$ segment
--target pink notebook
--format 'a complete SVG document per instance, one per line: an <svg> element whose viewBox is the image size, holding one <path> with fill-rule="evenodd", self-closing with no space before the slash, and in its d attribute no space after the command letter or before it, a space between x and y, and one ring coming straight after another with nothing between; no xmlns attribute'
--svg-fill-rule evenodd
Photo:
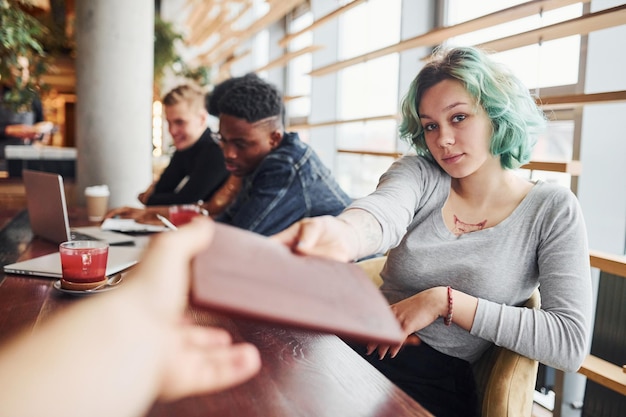
<svg viewBox="0 0 626 417"><path fill-rule="evenodd" d="M331 333L356 341L398 344L404 340L399 324L379 290L362 270L356 265L315 257L294 255L288 248L261 235L222 224L216 224L216 235L210 247L193 260L192 301L196 305L221 312L282 325Z"/></svg>

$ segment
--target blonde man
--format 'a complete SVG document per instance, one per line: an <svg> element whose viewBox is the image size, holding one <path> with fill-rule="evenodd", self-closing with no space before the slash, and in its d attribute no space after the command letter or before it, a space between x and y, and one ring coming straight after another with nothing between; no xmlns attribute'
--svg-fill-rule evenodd
<svg viewBox="0 0 626 417"><path fill-rule="evenodd" d="M212 138L212 132L207 126L208 114L205 108L205 93L200 89L192 85L186 84L177 87L168 92L163 98L164 111L170 133L176 150L168 166L157 181L137 197L142 203L149 206L194 203L200 200L208 200L212 195L226 180L229 174L225 167L223 154L219 146Z"/></svg>

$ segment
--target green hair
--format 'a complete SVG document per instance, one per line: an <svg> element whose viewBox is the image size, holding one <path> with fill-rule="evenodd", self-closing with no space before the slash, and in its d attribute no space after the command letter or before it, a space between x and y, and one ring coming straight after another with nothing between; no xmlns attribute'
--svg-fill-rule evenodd
<svg viewBox="0 0 626 417"><path fill-rule="evenodd" d="M452 79L461 82L465 89L486 112L491 121L493 131L490 144L490 153L495 156L500 156L501 166L506 169L515 169L529 161L539 133L545 128L546 122L545 116L521 81L507 69L494 61L482 50L472 47L457 47L447 50L436 50L431 61L425 65L412 82L407 93L402 102L402 121L399 128L400 136L413 145L418 154L433 160L425 140L424 132L418 112L420 102L425 92L431 87L446 79Z"/></svg>

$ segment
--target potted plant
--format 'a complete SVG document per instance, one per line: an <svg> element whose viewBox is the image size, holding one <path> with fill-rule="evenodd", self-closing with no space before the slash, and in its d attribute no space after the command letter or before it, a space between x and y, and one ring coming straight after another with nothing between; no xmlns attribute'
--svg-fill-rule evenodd
<svg viewBox="0 0 626 417"><path fill-rule="evenodd" d="M177 43L184 45L184 39L182 34L175 29L172 23L164 21L158 14L155 17L154 67L154 82L157 91L168 68L172 71L173 75L191 79L201 86L207 85L210 80L210 69L205 66L200 66L193 68L183 61L177 51Z"/></svg>
<svg viewBox="0 0 626 417"><path fill-rule="evenodd" d="M17 112L27 111L36 97L42 85L40 77L44 74L47 68L46 55L41 41L47 32L45 26L34 17L24 11L29 5L28 0L0 0L0 83L2 87L0 101L5 108Z"/></svg>

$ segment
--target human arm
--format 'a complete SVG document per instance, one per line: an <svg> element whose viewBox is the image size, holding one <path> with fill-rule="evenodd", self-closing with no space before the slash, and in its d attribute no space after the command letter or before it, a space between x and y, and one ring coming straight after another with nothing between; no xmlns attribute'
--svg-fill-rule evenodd
<svg viewBox="0 0 626 417"><path fill-rule="evenodd" d="M139 223L148 224L153 224L162 225L161 221L158 219L157 214L167 217L169 216L169 206L152 206L144 208L140 208L124 206L125 207L119 207L111 210L106 213L105 218L115 218L132 219Z"/></svg>
<svg viewBox="0 0 626 417"><path fill-rule="evenodd" d="M227 179L211 196L208 200L203 202L202 208L208 212L210 216L214 218L220 215L231 204L235 201L237 196L241 189L242 183L241 177L238 177L231 174Z"/></svg>
<svg viewBox="0 0 626 417"><path fill-rule="evenodd" d="M405 336L405 343L412 344L420 342L416 332L431 324L439 318L449 317L450 323L467 331L471 329L475 317L478 299L466 293L446 287L440 286L427 289L389 306L397 319ZM380 359L384 358L387 353L392 357L396 356L403 345L388 345L368 344L367 354L369 355L377 351Z"/></svg>
<svg viewBox="0 0 626 417"><path fill-rule="evenodd" d="M4 131L5 135L10 136L16 137L24 139L34 139L46 134L48 134L52 131L54 126L51 122L39 122L33 125L23 124L14 124L5 126Z"/></svg>
<svg viewBox="0 0 626 417"><path fill-rule="evenodd" d="M581 209L575 196L568 189L544 186L547 190L542 197L542 209L533 214L534 219L528 221L538 238L532 252L526 256L533 262L538 277L542 308L535 310L499 303L484 299L479 300L475 321L471 334L485 339L555 368L570 372L576 372L588 353L588 342L592 313L592 294L587 236ZM517 235L522 242L534 242L531 236Z"/></svg>
<svg viewBox="0 0 626 417"><path fill-rule="evenodd" d="M139 194L137 198L142 204L146 205L150 196L153 194L155 186L156 186L156 181L154 181L146 190Z"/></svg>
<svg viewBox="0 0 626 417"><path fill-rule="evenodd" d="M270 237L291 248L293 252L308 255L322 256L342 261L347 261L373 254L379 246L382 231L379 223L369 212L359 209L348 209L337 217L327 216L305 219L296 223L286 230ZM391 305L391 309L397 318L405 335L405 343L415 343L417 338L413 333L427 326L440 317L444 317L448 314L449 308L447 287L440 286L431 288ZM452 288L453 310L453 323L469 332L473 323L477 302L477 298ZM376 350L381 358L388 353L393 357L399 352L401 345L394 346L371 344L367 346L369 355Z"/></svg>
<svg viewBox="0 0 626 417"><path fill-rule="evenodd" d="M26 113L14 114L17 117L0 118L0 133L4 136L10 136L16 138L20 138L27 141L33 139L37 139L49 134L53 131L54 127L53 123L48 121L44 121L43 108L39 97L34 97L31 107L31 111Z"/></svg>
<svg viewBox="0 0 626 417"><path fill-rule="evenodd" d="M341 261L347 261L372 254L378 247L381 234L381 228L378 222L369 212L359 209L348 209L337 217L325 216L303 220L271 238L291 248L296 253L328 257ZM405 343L415 343L417 339L414 333L429 325L440 317L444 317L448 314L449 308L447 286L437 286L425 290L391 305L391 309L398 320L405 335ZM454 325L469 331L473 324L478 298L451 288L453 317ZM376 351L381 358L388 354L394 358L402 346L369 344L368 355Z"/></svg>
<svg viewBox="0 0 626 417"><path fill-rule="evenodd" d="M34 332L22 333L0 348L0 375L11 375L11 384L5 383L0 393L3 414L25 416L57 415L68 416L142 416L155 400L175 400L190 395L218 391L240 383L252 377L260 368L260 357L255 347L246 343L234 344L226 331L214 328L192 325L184 317L189 288L189 264L193 256L209 244L214 232L213 222L200 217L175 232L163 233L152 240L143 259L125 280L125 284L114 292L79 301L40 326ZM47 355L41 355L43 345Z"/></svg>
<svg viewBox="0 0 626 417"><path fill-rule="evenodd" d="M289 247L296 253L321 255L344 261L359 259L372 254L385 252L390 248L397 245L405 234L408 226L422 203L420 199L425 192L432 192L422 183L431 182L433 190L442 190L444 186L438 186L437 181L428 179L441 176L440 172L434 169L432 165L416 157L406 157L395 162L389 170L382 176L376 191L367 197L355 201L343 212L332 221L323 216L300 221L273 237ZM321 236L330 236L327 242L318 242ZM333 242L345 245L341 250L333 246Z"/></svg>
<svg viewBox="0 0 626 417"><path fill-rule="evenodd" d="M337 216L322 216L300 220L285 230L272 236L271 238L289 247L295 253L320 256L346 262L373 254L380 243L380 238L382 233L380 225L370 213L359 209L348 209Z"/></svg>

